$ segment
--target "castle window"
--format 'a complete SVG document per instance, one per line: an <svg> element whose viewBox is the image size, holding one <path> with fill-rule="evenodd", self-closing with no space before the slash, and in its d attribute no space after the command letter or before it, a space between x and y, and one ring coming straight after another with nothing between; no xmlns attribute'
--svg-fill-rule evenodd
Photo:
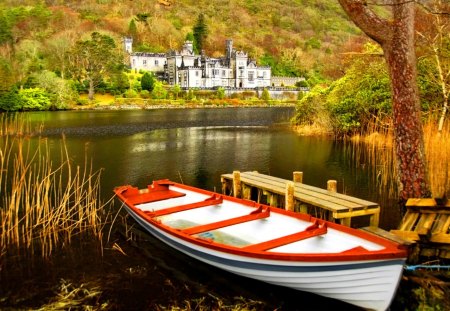
<svg viewBox="0 0 450 311"><path fill-rule="evenodd" d="M249 82L253 82L254 80L254 73L253 71L249 71L248 74L248 78Z"/></svg>
<svg viewBox="0 0 450 311"><path fill-rule="evenodd" d="M159 61L157 60L155 60L155 66L158 66L159 65Z"/></svg>
<svg viewBox="0 0 450 311"><path fill-rule="evenodd" d="M226 74L226 70L222 70L222 76L224 76L225 78Z"/></svg>
<svg viewBox="0 0 450 311"><path fill-rule="evenodd" d="M146 66L147 64L147 60L143 60L143 65Z"/></svg>
<svg viewBox="0 0 450 311"><path fill-rule="evenodd" d="M199 75L199 71L196 71L195 74L197 78Z"/></svg>

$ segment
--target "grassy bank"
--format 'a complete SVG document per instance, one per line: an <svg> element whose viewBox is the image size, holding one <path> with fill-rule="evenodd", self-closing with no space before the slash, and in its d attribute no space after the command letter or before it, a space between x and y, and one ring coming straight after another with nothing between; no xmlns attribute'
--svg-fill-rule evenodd
<svg viewBox="0 0 450 311"><path fill-rule="evenodd" d="M273 99L267 100L263 100L255 98L244 99L234 98L229 98L219 99L211 98L185 99L181 98L177 99L154 99L137 97L135 98L131 98L115 97L109 94L99 94L95 96L94 100L90 101L87 99L87 95L81 95L79 103L71 108L77 110L97 109L102 110L151 109L176 108L215 108L238 107L294 107L296 103L296 100L277 100Z"/></svg>

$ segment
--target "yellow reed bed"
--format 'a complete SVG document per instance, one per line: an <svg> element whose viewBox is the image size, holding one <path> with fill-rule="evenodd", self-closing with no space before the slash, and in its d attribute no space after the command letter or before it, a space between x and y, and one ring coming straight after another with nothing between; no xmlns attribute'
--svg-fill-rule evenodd
<svg viewBox="0 0 450 311"><path fill-rule="evenodd" d="M83 168L79 166L74 167L69 155L64 138L60 140L60 154L57 160L51 157L48 139L38 137L31 139L32 132L28 124L18 117L1 117L0 156L0 258L6 255L12 256L39 255L45 258L51 255L57 247L69 244L74 236L85 234L96 237L101 241L102 233L102 212L103 206L100 200L100 171L93 172L91 165L86 160Z"/></svg>

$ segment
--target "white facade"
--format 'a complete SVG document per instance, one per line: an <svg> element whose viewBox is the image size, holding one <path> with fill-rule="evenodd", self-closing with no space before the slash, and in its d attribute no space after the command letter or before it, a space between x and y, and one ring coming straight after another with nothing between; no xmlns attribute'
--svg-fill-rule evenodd
<svg viewBox="0 0 450 311"><path fill-rule="evenodd" d="M144 70L154 72L164 72L164 68L167 60L166 54L160 53L151 53L139 52L135 52L130 54L130 61L132 69L140 70Z"/></svg>
<svg viewBox="0 0 450 311"><path fill-rule="evenodd" d="M271 86L271 67L259 67L254 60L249 59L248 54L242 51L237 51L233 49L232 40L226 40L226 47L225 56L220 58L213 58L203 55L196 55L193 50L193 43L187 40L180 51L170 51L166 54L134 52L130 54L131 69L141 69L154 72L164 72L164 77L170 85L178 84L183 88L212 88L217 87L240 88L258 88Z"/></svg>

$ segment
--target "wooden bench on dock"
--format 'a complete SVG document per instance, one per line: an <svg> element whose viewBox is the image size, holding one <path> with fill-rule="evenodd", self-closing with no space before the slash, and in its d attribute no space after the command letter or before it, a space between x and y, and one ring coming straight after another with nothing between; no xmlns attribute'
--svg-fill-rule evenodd
<svg viewBox="0 0 450 311"><path fill-rule="evenodd" d="M407 201L406 206L406 212L400 225L397 230L391 230L391 232L406 240L413 242L417 242L417 248L418 256L435 257L450 259L450 200L443 205L438 205L434 199L430 198L426 198L418 199L414 198Z"/></svg>
<svg viewBox="0 0 450 311"><path fill-rule="evenodd" d="M378 204L336 192L336 185L335 181L329 182L329 189L323 189L316 187L303 184L301 176L298 179L298 172L294 172L294 181L292 181L256 172L240 172L236 171L231 174L225 174L221 175L222 189L222 194L229 194L233 193L234 196L246 199L252 199L252 194L255 188L258 194L257 202L262 195L267 196L267 203L272 206L283 207L290 210L294 210L294 206L297 206L301 212L308 213L308 209L320 209L320 214L315 216L322 216L328 218L333 221L338 221L342 224L350 226L352 217L365 216L370 216L370 226L378 226L380 209Z"/></svg>

